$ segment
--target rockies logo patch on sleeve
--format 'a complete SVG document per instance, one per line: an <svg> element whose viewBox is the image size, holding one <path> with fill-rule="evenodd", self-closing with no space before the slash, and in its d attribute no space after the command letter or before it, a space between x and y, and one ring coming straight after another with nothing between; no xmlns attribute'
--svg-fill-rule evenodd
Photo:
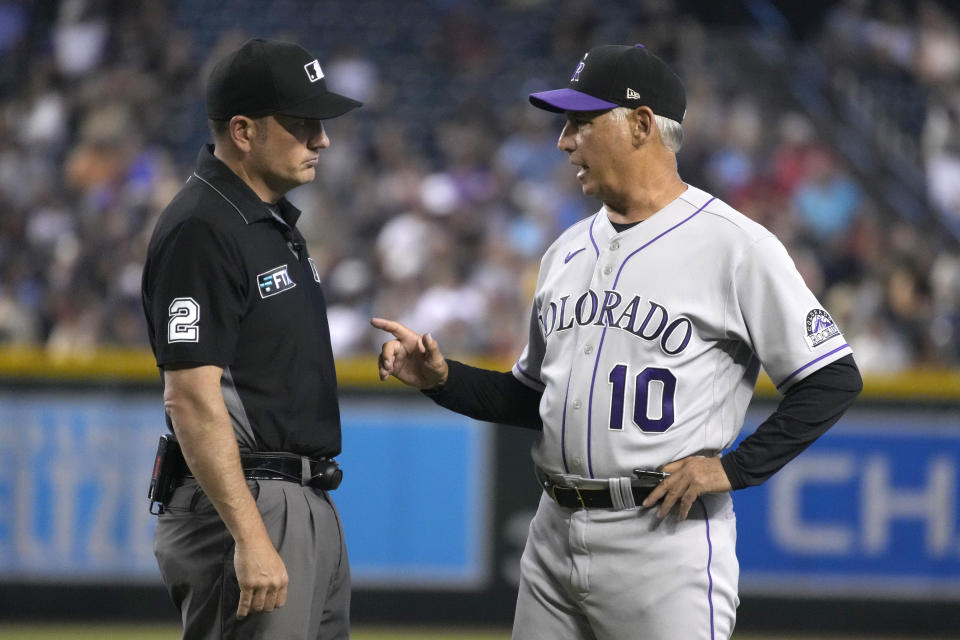
<svg viewBox="0 0 960 640"><path fill-rule="evenodd" d="M261 298L266 298L280 293L293 288L297 285L289 277L287 265L281 265L257 276L258 287Z"/></svg>
<svg viewBox="0 0 960 640"><path fill-rule="evenodd" d="M806 339L808 346L812 349L832 338L840 334L839 329L830 316L824 309L814 309L809 312L806 318L805 327Z"/></svg>

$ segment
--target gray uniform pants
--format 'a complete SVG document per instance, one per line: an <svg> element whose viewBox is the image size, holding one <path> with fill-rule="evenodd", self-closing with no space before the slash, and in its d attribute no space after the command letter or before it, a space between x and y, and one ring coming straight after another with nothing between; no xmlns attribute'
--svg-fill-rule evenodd
<svg viewBox="0 0 960 640"><path fill-rule="evenodd" d="M544 493L531 526L521 561L521 575L512 640L719 640L731 637L736 615L739 568L735 553L736 521L729 494L706 494L693 506L687 520L680 522L672 515L661 521L654 516L656 508L598 509L571 509L559 506Z"/></svg>
<svg viewBox="0 0 960 640"><path fill-rule="evenodd" d="M174 603L181 612L184 640L321 640L349 638L350 572L339 515L326 492L290 482L275 480L249 480L249 485L270 536L285 564L289 580L286 606L267 613L251 613L243 620L235 620L240 594L234 567L234 541L209 500L193 480L179 487L158 519L154 541L154 549L163 579Z"/></svg>

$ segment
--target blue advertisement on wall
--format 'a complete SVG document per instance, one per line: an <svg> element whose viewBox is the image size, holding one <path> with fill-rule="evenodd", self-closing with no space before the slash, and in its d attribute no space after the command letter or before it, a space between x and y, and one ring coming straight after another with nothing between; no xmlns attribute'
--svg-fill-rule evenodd
<svg viewBox="0 0 960 640"><path fill-rule="evenodd" d="M159 576L151 547L155 517L147 512L146 492L157 442L163 427L163 413L159 397L152 402L122 394L8 393L0 394L0 579L26 581L157 580Z"/></svg>
<svg viewBox="0 0 960 640"><path fill-rule="evenodd" d="M954 412L856 410L760 487L737 491L734 496L738 520L738 553L741 564L741 591L755 593L824 596L833 594L866 597L933 600L960 599L960 503L958 485L960 470L960 417ZM763 417L750 415L756 424Z"/></svg>
<svg viewBox="0 0 960 640"><path fill-rule="evenodd" d="M955 411L899 408L880 411L860 407L762 486L735 492L742 592L769 595L878 597L895 599L960 600L960 418ZM535 490L529 464L501 464L491 453L497 429L442 410L415 395L390 401L354 396L343 402L344 483L334 496L343 518L356 586L386 586L404 589L436 588L477 591L499 580L515 584L519 552L536 497L494 526L495 485ZM151 537L156 518L147 512L146 490L163 418L159 394L0 392L0 581L15 582L159 583ZM767 413L756 409L748 414L748 433ZM498 547L510 557L493 558L491 549Z"/></svg>
<svg viewBox="0 0 960 640"><path fill-rule="evenodd" d="M493 436L492 427L429 405L391 403L346 404L343 411L343 454L338 458L346 476L335 497L343 522L350 555L352 580L356 586L384 586L414 588L438 587L466 589L483 587L489 578L492 465L490 450Z"/></svg>
<svg viewBox="0 0 960 640"><path fill-rule="evenodd" d="M157 518L149 513L146 495L158 438L164 430L160 395L95 393L78 394L48 393L0 394L0 581L159 582L159 575L153 553L153 531ZM338 458L346 478L334 497L343 518L355 585L476 587L488 579L490 427L445 411L431 410L428 401L415 402L345 402L342 410L344 453Z"/></svg>

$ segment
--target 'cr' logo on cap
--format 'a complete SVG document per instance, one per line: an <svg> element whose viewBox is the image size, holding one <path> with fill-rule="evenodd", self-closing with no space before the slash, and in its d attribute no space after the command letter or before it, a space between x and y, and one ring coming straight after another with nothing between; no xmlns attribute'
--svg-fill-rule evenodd
<svg viewBox="0 0 960 640"><path fill-rule="evenodd" d="M585 66L585 59L580 61L570 81L579 81L579 76Z"/></svg>

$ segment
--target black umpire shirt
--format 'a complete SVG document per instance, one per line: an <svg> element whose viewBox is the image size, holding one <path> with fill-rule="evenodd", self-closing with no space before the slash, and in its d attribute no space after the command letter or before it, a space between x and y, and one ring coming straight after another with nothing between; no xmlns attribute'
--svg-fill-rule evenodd
<svg viewBox="0 0 960 640"><path fill-rule="evenodd" d="M196 170L162 213L151 238L142 283L143 301L152 347L159 366L216 365L224 369L220 384L241 451L286 452L313 457L336 456L341 450L341 433L335 370L330 341L325 299L317 269L307 253L303 238L295 226L300 212L284 198L274 206L265 204L237 175L213 155L213 146L204 146L199 155Z"/></svg>

